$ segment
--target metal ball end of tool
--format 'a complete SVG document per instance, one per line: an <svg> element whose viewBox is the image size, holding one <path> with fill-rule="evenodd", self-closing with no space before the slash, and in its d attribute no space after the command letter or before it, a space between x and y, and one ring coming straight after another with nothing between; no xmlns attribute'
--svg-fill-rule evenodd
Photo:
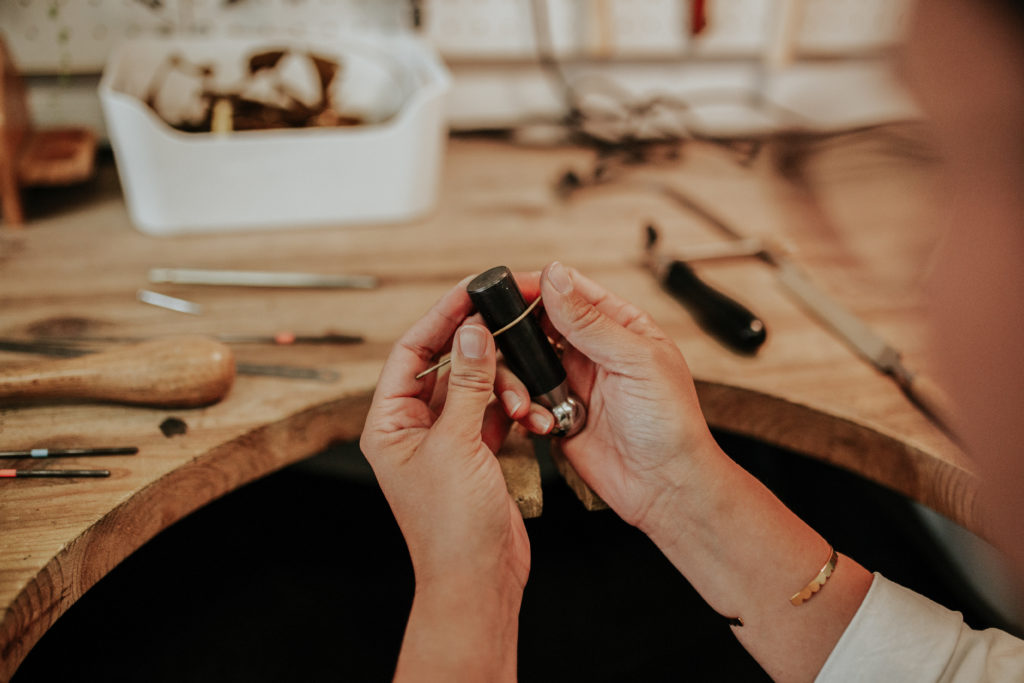
<svg viewBox="0 0 1024 683"><path fill-rule="evenodd" d="M569 437L579 432L585 424L587 415L586 409L582 402L568 391L567 382L563 382L554 390L542 396L534 397L537 402L550 410L554 416L555 424L550 434L554 436Z"/></svg>
<svg viewBox="0 0 1024 683"><path fill-rule="evenodd" d="M533 400L550 410L556 419L550 436L571 437L581 430L586 420L586 411L581 401L569 393L565 370L557 354L534 316L524 315L527 305L509 269L504 266L497 266L480 274L467 285L468 294L490 330L494 333L516 322L494 338L512 372L524 383Z"/></svg>

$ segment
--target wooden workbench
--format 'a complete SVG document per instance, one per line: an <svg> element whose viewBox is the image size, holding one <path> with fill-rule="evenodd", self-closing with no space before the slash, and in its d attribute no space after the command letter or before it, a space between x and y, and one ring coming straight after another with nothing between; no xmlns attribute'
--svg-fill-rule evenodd
<svg viewBox="0 0 1024 683"><path fill-rule="evenodd" d="M758 311L769 327L769 339L756 357L737 356L710 340L640 266L642 226L653 219L667 248L721 241L714 229L657 194L612 183L560 200L551 188L565 168L589 169L593 154L579 149L528 150L489 140L453 140L447 157L440 203L434 215L410 225L298 229L242 234L152 238L131 228L113 169L108 164L91 187L58 195L57 207L42 209L23 231L0 230L0 337L72 334L148 337L173 333L321 333L329 329L366 335L364 345L304 347L236 346L238 360L331 368L341 374L336 382L240 376L225 400L208 408L170 411L108 405L40 405L0 408L0 449L135 444L138 456L58 463L111 468L109 480L0 480L0 680L7 680L34 643L75 600L128 555L174 521L243 484L320 451L332 442L358 439L380 367L394 340L458 279L502 262L516 270L536 269L559 258L648 310L677 341L696 376L703 409L712 426L750 436L845 467L916 499L978 532L974 478L963 453L913 407L896 387L808 316L778 286L771 266L751 258L702 264L699 272ZM928 211L934 166L924 158L891 154L894 145L855 136L823 147L803 165L803 190L780 179L774 168L784 146L775 142L745 166L735 153L709 144L690 144L679 159L623 171L627 179L657 178L683 190L748 234L785 240L796 249L793 257L823 287L904 352L909 365L926 370L919 278L936 239ZM147 269L159 266L370 273L382 280L373 291L273 290L147 284ZM195 318L137 303L134 292L145 287L200 302L205 314ZM188 424L184 435L166 437L158 426L172 415ZM26 356L7 353L0 362L25 362Z"/></svg>

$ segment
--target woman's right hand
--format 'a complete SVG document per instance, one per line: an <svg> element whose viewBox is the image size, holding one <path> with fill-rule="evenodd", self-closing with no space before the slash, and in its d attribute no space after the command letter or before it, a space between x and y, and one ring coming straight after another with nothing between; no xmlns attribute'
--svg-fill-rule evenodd
<svg viewBox="0 0 1024 683"><path fill-rule="evenodd" d="M700 482L721 454L701 413L689 368L677 347L645 312L611 294L577 272L555 261L542 271L540 283L545 309L553 327L565 338L563 359L572 391L584 401L588 411L587 424L580 433L562 443L563 452L583 479L626 521L647 531L656 523L658 506L686 488L685 494L700 496Z"/></svg>

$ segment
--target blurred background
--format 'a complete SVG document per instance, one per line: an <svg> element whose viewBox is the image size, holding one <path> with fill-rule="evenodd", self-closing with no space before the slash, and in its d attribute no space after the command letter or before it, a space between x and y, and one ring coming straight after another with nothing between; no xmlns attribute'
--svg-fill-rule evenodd
<svg viewBox="0 0 1024 683"><path fill-rule="evenodd" d="M559 119L565 112L565 98L538 54L553 60L569 85L594 108L621 106L624 99L666 96L687 107L684 120L665 115L662 125L684 127L701 134L752 134L785 127L832 129L873 124L915 116L915 109L894 78L893 58L912 9L906 0L78 0L8 0L0 4L0 26L16 63L29 82L31 109L38 125L81 124L104 130L95 86L114 45L123 40L153 36L213 36L328 39L341 33L380 34L415 31L436 48L453 73L454 83L447 102L447 118L453 130L504 128Z"/></svg>

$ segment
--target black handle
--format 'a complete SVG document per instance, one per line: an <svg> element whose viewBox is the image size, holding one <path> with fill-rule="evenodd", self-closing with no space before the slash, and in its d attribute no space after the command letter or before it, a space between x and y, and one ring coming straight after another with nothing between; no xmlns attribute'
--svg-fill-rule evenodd
<svg viewBox="0 0 1024 683"><path fill-rule="evenodd" d="M566 373L556 353L534 316L528 315L513 327L498 335L495 340L511 370L525 385L531 396L536 397L548 393L560 385L566 378ZM504 266L497 266L486 271L472 280L467 287L471 300L493 334L520 316L526 310L527 305L510 271Z"/></svg>
<svg viewBox="0 0 1024 683"><path fill-rule="evenodd" d="M702 328L728 347L740 352L750 354L756 353L766 338L766 326L756 315L740 303L702 281L690 266L680 261L673 261L668 267L663 283L667 290L684 304Z"/></svg>

